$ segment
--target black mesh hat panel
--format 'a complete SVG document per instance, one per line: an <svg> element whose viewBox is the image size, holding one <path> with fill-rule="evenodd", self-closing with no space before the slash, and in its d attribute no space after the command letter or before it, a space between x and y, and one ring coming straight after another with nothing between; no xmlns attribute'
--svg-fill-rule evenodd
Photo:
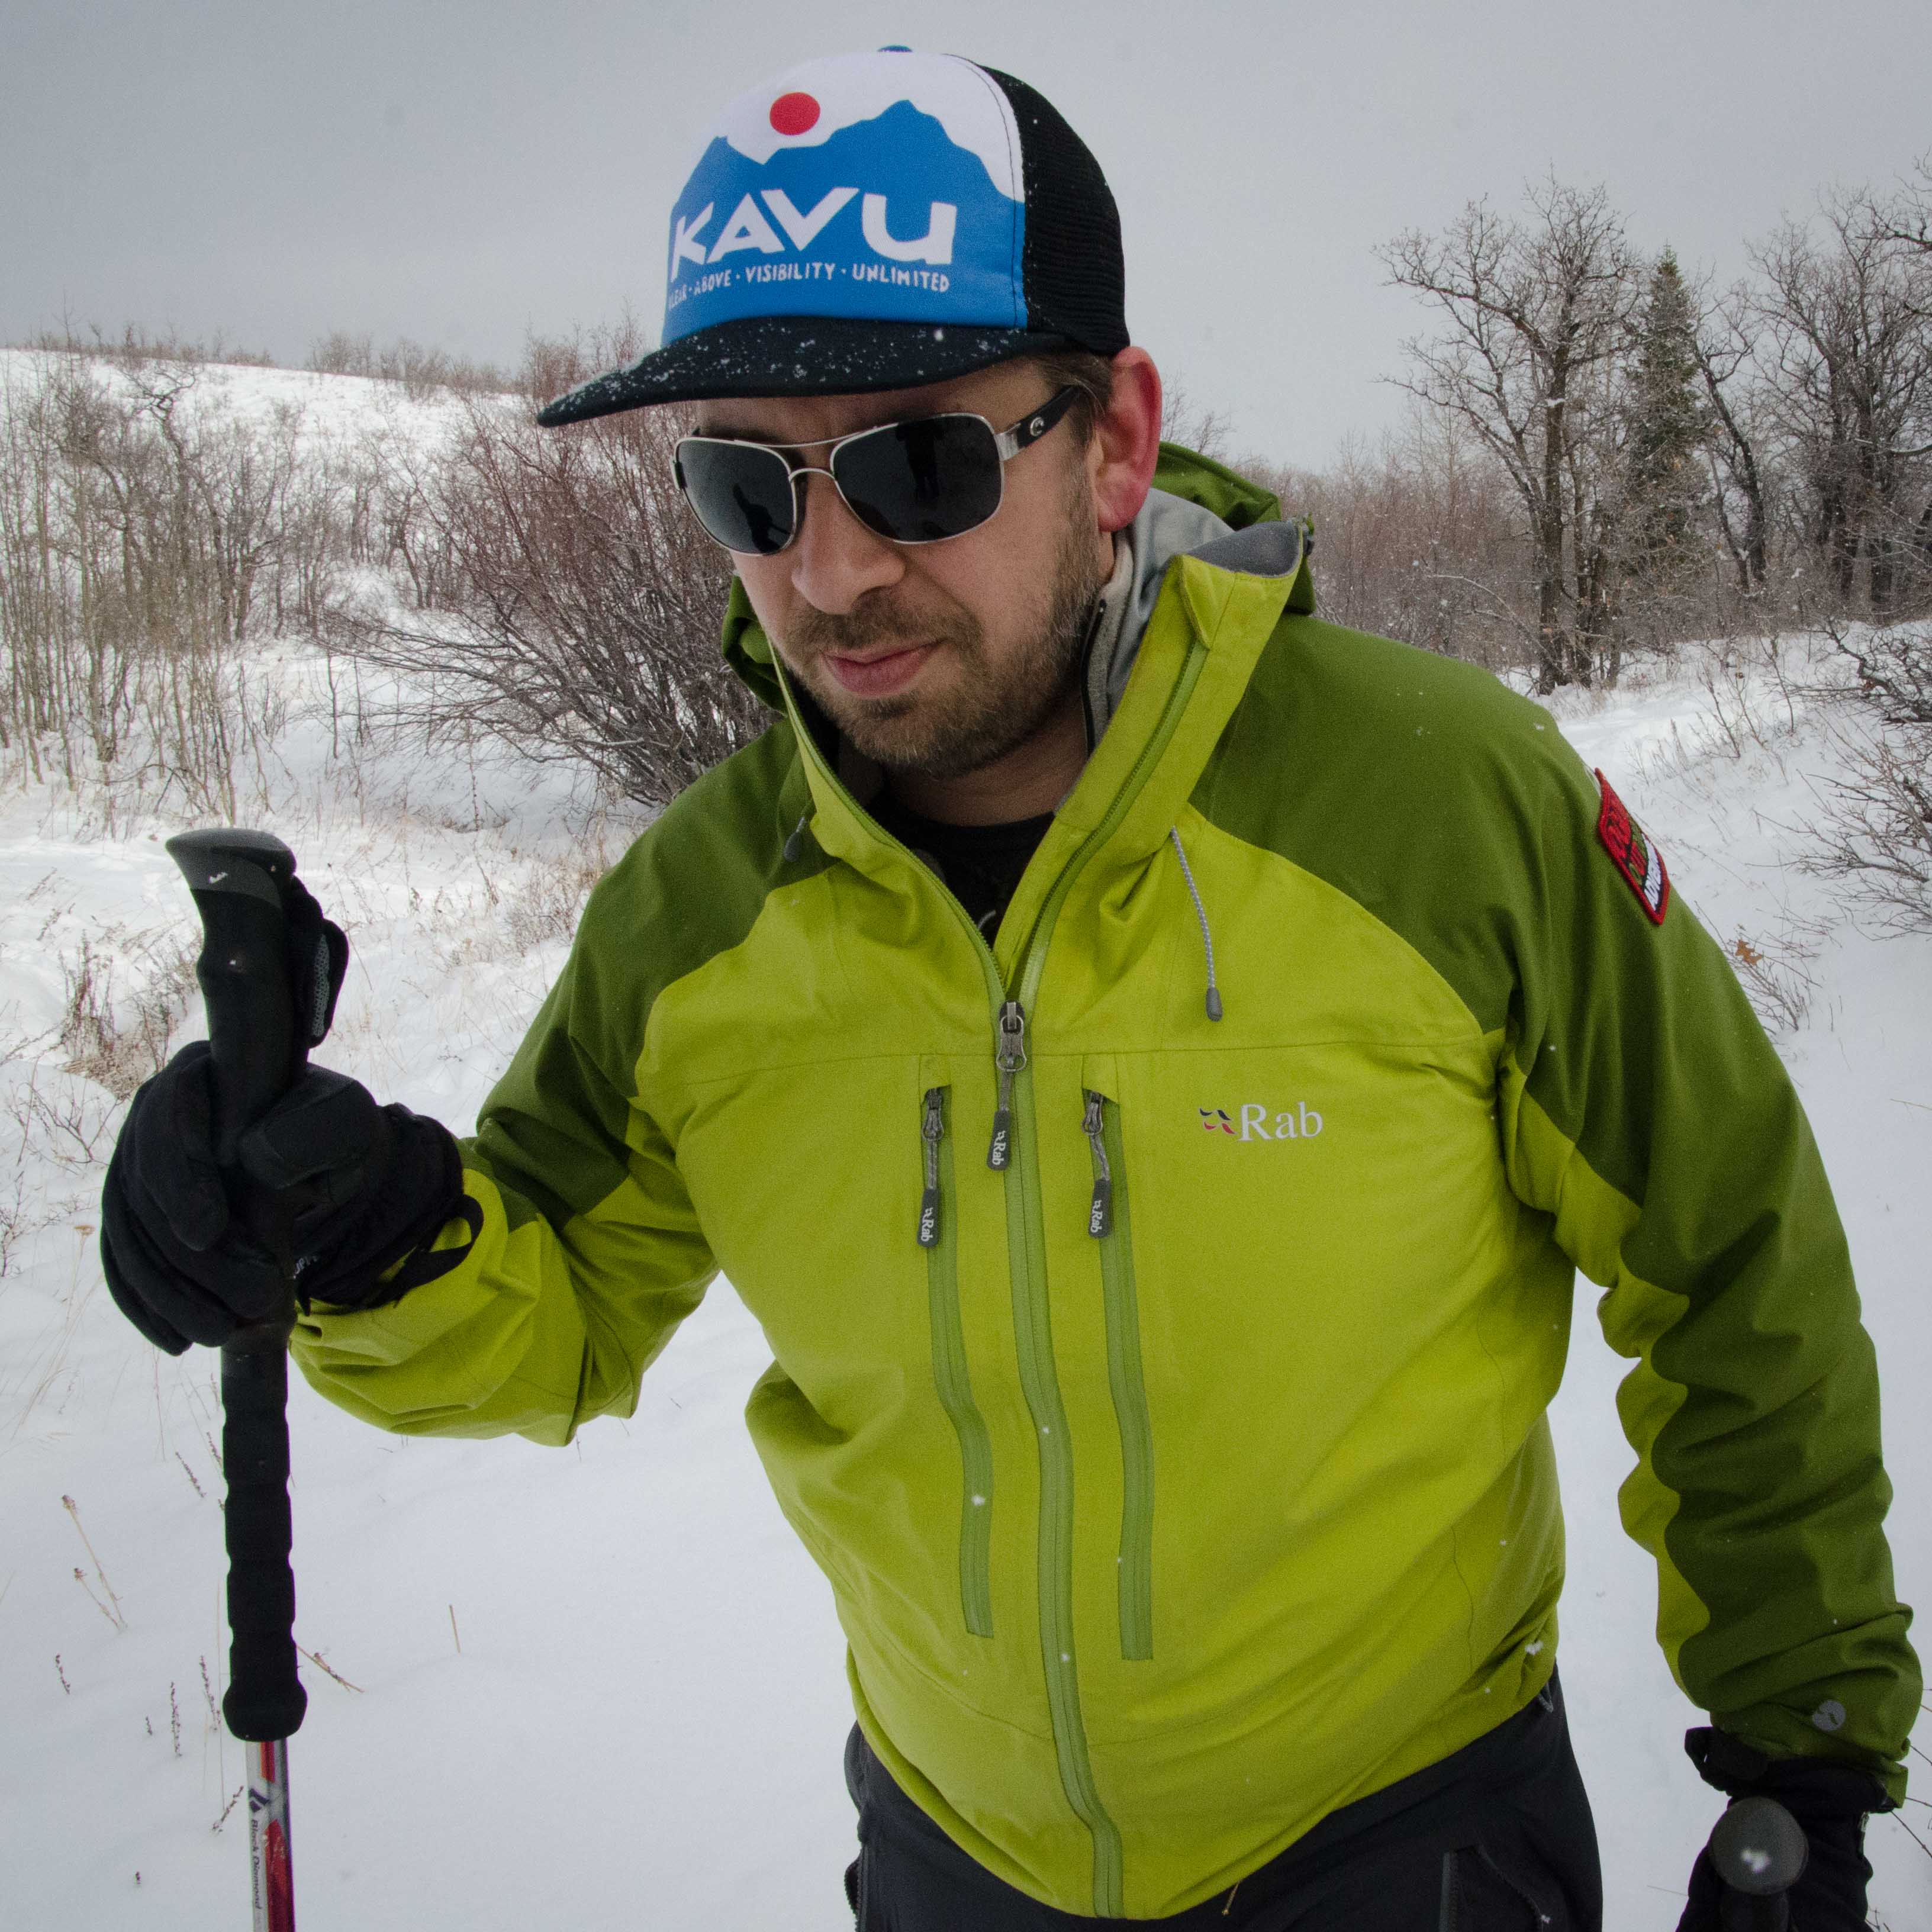
<svg viewBox="0 0 1932 1932"><path fill-rule="evenodd" d="M1118 208L1097 160L1052 104L1027 83L997 70L985 69L1008 98L1020 131L1026 208L1023 272L1030 330L1062 335L1096 352L1112 357L1130 342L1125 319L1124 256Z"/></svg>

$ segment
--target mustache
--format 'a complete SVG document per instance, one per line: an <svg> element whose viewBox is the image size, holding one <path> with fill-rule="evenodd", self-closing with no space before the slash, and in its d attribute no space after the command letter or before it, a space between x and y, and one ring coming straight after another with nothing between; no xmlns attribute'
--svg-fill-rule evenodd
<svg viewBox="0 0 1932 1932"><path fill-rule="evenodd" d="M795 655L861 655L890 647L927 643L952 643L971 648L980 643L982 627L962 608L934 613L922 612L868 596L850 612L836 614L808 608L795 614L784 641Z"/></svg>

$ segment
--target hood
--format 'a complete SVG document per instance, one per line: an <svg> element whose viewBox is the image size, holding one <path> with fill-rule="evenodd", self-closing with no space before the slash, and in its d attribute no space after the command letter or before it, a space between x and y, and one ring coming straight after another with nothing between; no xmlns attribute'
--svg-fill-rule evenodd
<svg viewBox="0 0 1932 1932"><path fill-rule="evenodd" d="M1117 706L1168 566L1174 556L1222 543L1210 560L1228 568L1268 575L1281 566L1269 562L1276 546L1264 538L1252 561L1245 557L1246 545L1226 544L1230 533L1281 521L1281 508L1274 495L1219 464L1176 445L1164 443L1148 502L1122 536L1114 578L1106 589L1088 666L1088 694L1091 733L1096 738ZM733 578L722 630L722 652L730 668L769 709L783 714L783 698L772 664L771 650L739 580ZM1303 615L1314 610L1314 596L1304 544L1288 609Z"/></svg>

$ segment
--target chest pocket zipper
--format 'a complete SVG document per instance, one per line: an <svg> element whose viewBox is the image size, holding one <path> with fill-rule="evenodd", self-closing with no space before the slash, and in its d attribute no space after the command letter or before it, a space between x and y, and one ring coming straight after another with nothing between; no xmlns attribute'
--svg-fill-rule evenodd
<svg viewBox="0 0 1932 1932"><path fill-rule="evenodd" d="M916 1238L926 1255L932 1358L935 1388L959 1443L962 1483L959 1544L960 1588L963 1618L969 1633L985 1638L993 1635L990 1595L990 1539L993 1473L989 1434L971 1393L958 1287L956 1198L954 1194L951 1144L946 1134L948 1089L934 1086L925 1092L921 1117L922 1188Z"/></svg>
<svg viewBox="0 0 1932 1932"><path fill-rule="evenodd" d="M1118 1104L1093 1089L1084 1091L1083 1129L1091 1148L1094 1178L1088 1217L1088 1234L1099 1244L1110 1382L1122 1456L1122 1513L1118 1558L1118 1601L1121 1654L1126 1660L1148 1660L1153 1655L1152 1556L1154 1472L1152 1438L1143 1372L1126 1180Z"/></svg>

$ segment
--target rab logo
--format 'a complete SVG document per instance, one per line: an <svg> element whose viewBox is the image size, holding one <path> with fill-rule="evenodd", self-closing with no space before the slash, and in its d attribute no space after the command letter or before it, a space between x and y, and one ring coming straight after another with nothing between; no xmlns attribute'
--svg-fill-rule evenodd
<svg viewBox="0 0 1932 1932"><path fill-rule="evenodd" d="M1314 1138L1324 1132L1324 1117L1304 1102L1298 1102L1296 1112L1270 1113L1270 1108L1260 1103L1246 1103L1238 1108L1238 1123L1222 1108L1197 1108L1203 1129L1210 1132L1218 1131L1245 1142L1252 1140L1274 1141Z"/></svg>

